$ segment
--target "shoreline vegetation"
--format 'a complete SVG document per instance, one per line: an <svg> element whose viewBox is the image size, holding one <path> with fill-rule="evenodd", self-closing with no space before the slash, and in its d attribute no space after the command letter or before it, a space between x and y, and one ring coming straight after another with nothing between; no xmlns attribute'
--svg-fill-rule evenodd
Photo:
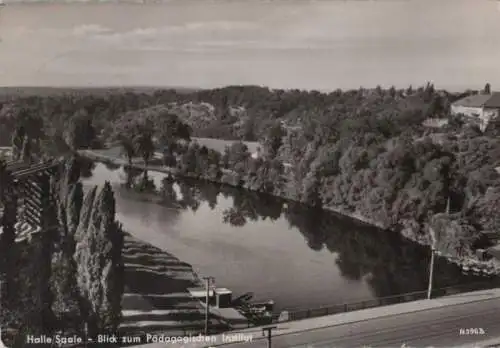
<svg viewBox="0 0 500 348"><path fill-rule="evenodd" d="M404 236L421 244L430 245L430 230L436 231L436 250L450 259L473 263L491 271L500 269L496 260L481 261L478 252L495 246L500 237L500 174L496 168L500 166L500 125L494 121L483 133L474 121L451 113L451 103L477 93L491 93L489 84L481 91L447 92L428 83L422 87L339 90L329 92L272 89L256 86L239 86L193 91L159 90L150 93L127 91L90 94L73 90L65 94L12 96L0 100L0 146L12 146L16 157L31 158L71 154L83 150L105 150L117 145L129 166L139 157L147 169L162 169L154 166L175 168L176 175L218 182L303 203L307 206L338 212L389 230L401 232ZM231 141L224 151L198 142L192 138L208 138ZM251 149L244 142L261 143L258 149ZM447 202L452 202L447 214Z"/></svg>

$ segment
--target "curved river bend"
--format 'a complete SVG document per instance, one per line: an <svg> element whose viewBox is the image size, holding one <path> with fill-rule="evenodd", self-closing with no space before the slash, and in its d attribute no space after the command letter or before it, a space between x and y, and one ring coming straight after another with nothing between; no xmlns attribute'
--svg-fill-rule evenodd
<svg viewBox="0 0 500 348"><path fill-rule="evenodd" d="M103 184L105 180L110 181L115 190L118 217L127 231L139 238L171 253L191 265L201 275L214 276L217 286L230 288L236 296L253 291L255 300L274 299L277 310L308 308L351 302L416 291L425 290L427 286L429 251L392 233L365 226L329 213L314 211L298 204L288 203L259 194L202 182L186 181L168 182L164 174L149 172L150 185L154 184L155 194L138 194L125 187L127 175L122 169L111 168L99 162L84 181L86 185ZM462 274L460 268L438 259L435 272L435 287L444 287L471 282L484 281L484 278ZM162 197L162 203L150 202L152 198Z"/></svg>

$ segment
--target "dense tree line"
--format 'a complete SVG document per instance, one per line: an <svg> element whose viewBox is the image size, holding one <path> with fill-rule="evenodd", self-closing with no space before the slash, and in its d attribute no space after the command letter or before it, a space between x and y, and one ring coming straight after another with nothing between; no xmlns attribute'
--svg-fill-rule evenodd
<svg viewBox="0 0 500 348"><path fill-rule="evenodd" d="M148 109L152 112L175 114L192 127L195 136L229 139L258 140L276 120L298 121L312 123L317 122L319 114L331 113L346 119L377 114L382 110L388 116L404 107L405 117L397 117L401 122L405 118L412 118L414 112L422 112L426 115L433 115L445 113L451 102L463 96L463 94L451 94L444 91L437 91L430 85L416 89L397 90L393 88L385 91L380 88L373 90L360 89L343 92L339 90L329 93L324 93L295 90L271 90L267 88L255 86L232 86L210 90L192 91L160 90L153 93L111 92L106 94L72 93L38 96L19 96L0 101L0 117L2 121L0 133L4 146L9 144L9 140L18 123L19 114L24 114L43 119L46 134L64 139L72 146L85 147L98 147L106 136L106 130L113 129L113 124L125 114L130 112Z"/></svg>

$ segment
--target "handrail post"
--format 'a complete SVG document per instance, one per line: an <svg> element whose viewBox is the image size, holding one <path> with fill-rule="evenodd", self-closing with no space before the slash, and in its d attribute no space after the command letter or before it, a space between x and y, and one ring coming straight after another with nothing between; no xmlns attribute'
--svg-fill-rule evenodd
<svg viewBox="0 0 500 348"><path fill-rule="evenodd" d="M2 314L1 312L3 308L2 307L2 280L0 280L0 315ZM2 329L1 325L4 323L0 323L0 347L5 347L5 346L2 340Z"/></svg>
<svg viewBox="0 0 500 348"><path fill-rule="evenodd" d="M210 307L210 288L211 282L215 279L212 277L203 277L203 278L206 282L206 299L205 318L205 325L204 332L205 330L205 335L208 336L209 332L209 327Z"/></svg>
<svg viewBox="0 0 500 348"><path fill-rule="evenodd" d="M277 329L277 326L268 326L270 327L266 327L262 328L263 335L266 335L267 332L267 347L270 348L271 348L272 338L272 330Z"/></svg>
<svg viewBox="0 0 500 348"><path fill-rule="evenodd" d="M432 294L433 278L434 267L435 255L435 250L434 245L432 245L431 250L431 257L429 273L429 279L428 286L427 299L431 299Z"/></svg>

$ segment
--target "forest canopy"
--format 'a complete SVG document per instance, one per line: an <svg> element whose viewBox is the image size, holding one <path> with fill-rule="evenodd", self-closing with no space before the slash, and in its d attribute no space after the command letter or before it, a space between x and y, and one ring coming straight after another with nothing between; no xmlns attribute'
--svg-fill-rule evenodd
<svg viewBox="0 0 500 348"><path fill-rule="evenodd" d="M13 134L19 131L20 125L44 146L55 151L108 147L111 143L120 145L130 159L135 156L151 161L157 151L163 153L165 165L176 168L181 175L218 181L361 217L382 227L401 230L412 239L428 242L428 225L442 222L436 215L444 212L450 198L450 218L456 222L448 224L468 233L466 240L470 248L448 247L455 242L442 242L450 254L472 253L472 248L484 245L484 233L492 236L498 223L495 211L500 211L499 187L500 147L497 124L483 133L477 128L450 114L450 103L474 92L454 93L435 89L431 83L421 87L360 89L327 93L295 90L277 90L256 86L232 86L210 90L190 91L160 90L150 93L117 92L97 95L76 93L60 95L11 98L0 103L0 137L8 146ZM193 142L191 137L200 137L259 142L262 147L259 156L254 156L243 143L236 142L222 153ZM428 120L446 120L441 127L428 126ZM463 232L454 231L443 233L451 238ZM43 136L36 133L37 129L43 129Z"/></svg>

